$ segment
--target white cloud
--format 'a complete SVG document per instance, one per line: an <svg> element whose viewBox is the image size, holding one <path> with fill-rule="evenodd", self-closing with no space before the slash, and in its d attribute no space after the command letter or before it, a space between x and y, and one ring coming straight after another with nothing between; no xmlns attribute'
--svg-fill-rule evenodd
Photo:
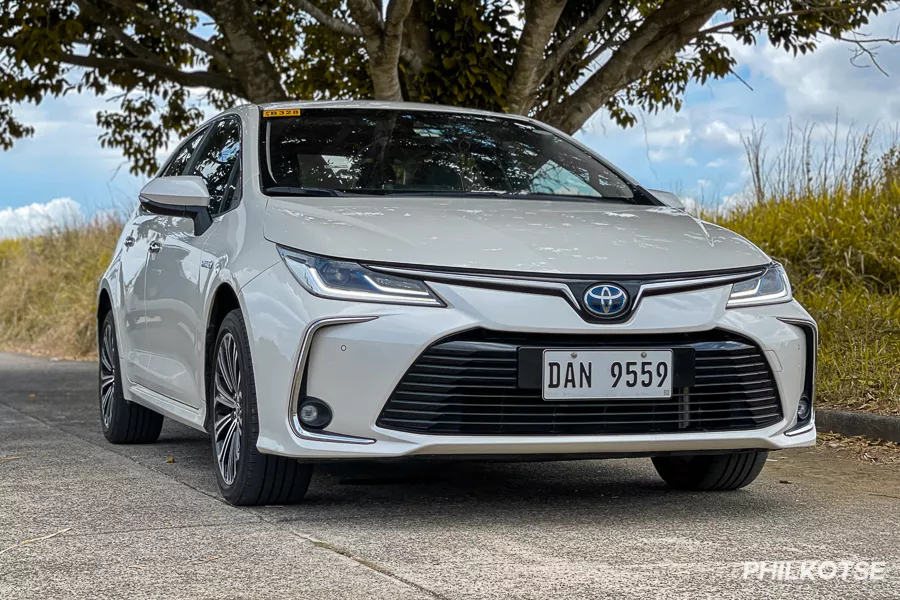
<svg viewBox="0 0 900 600"><path fill-rule="evenodd" d="M35 203L17 208L8 208L0 211L0 239L28 236L44 232L55 227L78 224L84 221L85 217L79 204L70 198L64 197L54 199L46 203Z"/></svg>
<svg viewBox="0 0 900 600"><path fill-rule="evenodd" d="M665 148L661 148L657 149L652 149L648 150L647 156L651 162L662 162L667 161L674 157L672 152Z"/></svg>
<svg viewBox="0 0 900 600"><path fill-rule="evenodd" d="M706 168L719 168L724 166L729 163L723 158L718 158L713 160L706 163Z"/></svg>
<svg viewBox="0 0 900 600"><path fill-rule="evenodd" d="M720 120L715 120L700 127L696 134L697 139L706 144L706 146L712 149L726 149L741 148L741 133L731 126Z"/></svg>
<svg viewBox="0 0 900 600"><path fill-rule="evenodd" d="M646 132L646 141L649 146L667 148L684 146L687 142L691 133L690 127L680 126L670 127L662 126L658 126Z"/></svg>

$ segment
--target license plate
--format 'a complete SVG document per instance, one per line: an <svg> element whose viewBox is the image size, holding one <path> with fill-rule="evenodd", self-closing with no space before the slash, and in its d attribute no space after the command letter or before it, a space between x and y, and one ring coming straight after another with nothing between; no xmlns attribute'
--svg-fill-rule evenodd
<svg viewBox="0 0 900 600"><path fill-rule="evenodd" d="M671 389L673 354L671 350L545 350L543 354L543 378L542 391L544 400L624 398L671 398Z"/></svg>

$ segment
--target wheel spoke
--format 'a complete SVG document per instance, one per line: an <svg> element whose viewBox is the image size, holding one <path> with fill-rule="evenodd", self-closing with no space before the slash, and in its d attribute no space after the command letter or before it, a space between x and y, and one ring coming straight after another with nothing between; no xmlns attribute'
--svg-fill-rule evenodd
<svg viewBox="0 0 900 600"><path fill-rule="evenodd" d="M234 434L236 427L236 421L232 420L221 444L218 448L217 458L222 476L226 483L229 484L234 480L234 475L233 452L232 447L234 443Z"/></svg>
<svg viewBox="0 0 900 600"><path fill-rule="evenodd" d="M110 422L112 414L112 407L113 387L108 387L101 397L101 410L104 421L104 424L108 426Z"/></svg>
<svg viewBox="0 0 900 600"><path fill-rule="evenodd" d="M237 406L236 400L228 390L219 382L217 377L216 386L215 402L224 406L231 410L235 410Z"/></svg>
<svg viewBox="0 0 900 600"><path fill-rule="evenodd" d="M228 371L226 354L224 351L224 340L223 342L223 348L219 351L217 359L217 373L222 379L226 388L230 390L234 389L233 383L230 379L230 374Z"/></svg>
<svg viewBox="0 0 900 600"><path fill-rule="evenodd" d="M216 420L214 427L215 434L216 440L219 440L222 436L223 431L225 431L227 427L230 427L231 423L234 419L234 413L229 413Z"/></svg>
<svg viewBox="0 0 900 600"><path fill-rule="evenodd" d="M101 348L100 360L103 368L104 367L107 372L112 371L112 364L110 359L108 355L108 350L104 342L103 346Z"/></svg>
<svg viewBox="0 0 900 600"><path fill-rule="evenodd" d="M231 479L233 481L236 474L236 467L239 456L239 448L240 436L238 423L235 421L234 431L232 435L229 451L230 460L229 460Z"/></svg>
<svg viewBox="0 0 900 600"><path fill-rule="evenodd" d="M235 396L238 390L239 362L236 345L233 338L229 337L229 343L228 347L229 351L229 359L228 363L230 378Z"/></svg>
<svg viewBox="0 0 900 600"><path fill-rule="evenodd" d="M229 424L226 432L217 450L218 459L221 465L224 459L227 454L228 446L231 442L234 430L234 421L232 420Z"/></svg>

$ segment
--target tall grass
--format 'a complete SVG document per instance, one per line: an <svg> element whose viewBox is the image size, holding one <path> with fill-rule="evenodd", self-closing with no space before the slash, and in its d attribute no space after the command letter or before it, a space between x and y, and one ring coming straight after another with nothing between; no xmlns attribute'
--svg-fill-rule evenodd
<svg viewBox="0 0 900 600"><path fill-rule="evenodd" d="M725 214L709 214L709 218L744 235L786 266L794 286L795 296L819 322L821 338L818 389L820 400L829 405L900 414L900 150L897 145L882 153L874 152L873 131L864 131L816 149L811 128L794 131L781 151L767 158L763 134L757 131L744 141L752 174L752 203Z"/></svg>
<svg viewBox="0 0 900 600"><path fill-rule="evenodd" d="M73 223L39 236L0 240L0 327L0 346L8 349L62 357L86 357L95 352L95 330L96 292L99 279L109 263L121 228L121 221L114 217L104 216L85 223Z"/></svg>

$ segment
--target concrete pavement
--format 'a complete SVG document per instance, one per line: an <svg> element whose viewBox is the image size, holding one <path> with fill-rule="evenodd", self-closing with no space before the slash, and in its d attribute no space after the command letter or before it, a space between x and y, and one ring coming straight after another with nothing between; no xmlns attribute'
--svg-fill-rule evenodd
<svg viewBox="0 0 900 600"><path fill-rule="evenodd" d="M0 355L0 598L388 598L393 599L550 598L900 598L900 465L870 465L817 449L774 454L758 482L738 493L708 494L669 492L645 459L527 464L361 464L320 466L305 503L299 506L240 509L223 503L216 488L208 438L168 420L159 443L143 446L110 446L99 432L95 365ZM741 579L743 561L863 560L887 562L884 581L825 580L778 582ZM62 531L51 538L19 544Z"/></svg>

